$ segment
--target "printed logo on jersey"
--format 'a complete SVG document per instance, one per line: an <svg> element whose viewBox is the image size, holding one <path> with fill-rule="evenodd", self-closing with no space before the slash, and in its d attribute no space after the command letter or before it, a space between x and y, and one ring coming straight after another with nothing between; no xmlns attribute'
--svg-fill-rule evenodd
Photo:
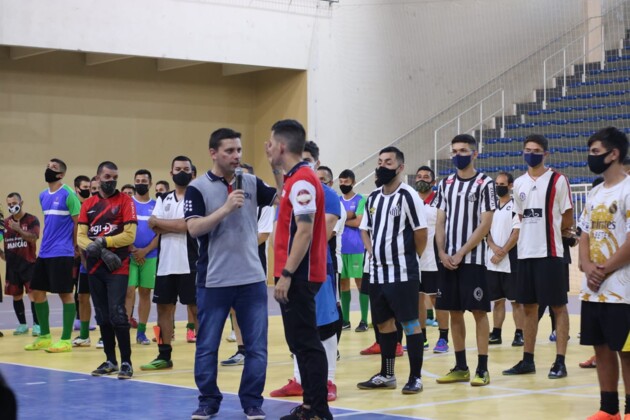
<svg viewBox="0 0 630 420"><path fill-rule="evenodd" d="M311 194L308 190L305 189L298 191L296 199L298 203L302 206L307 206L312 200L312 196Z"/></svg>
<svg viewBox="0 0 630 420"><path fill-rule="evenodd" d="M483 297L483 290L479 287L478 287L474 289L473 294L474 298L478 301L481 301Z"/></svg>
<svg viewBox="0 0 630 420"><path fill-rule="evenodd" d="M105 236L112 232L117 230L119 225L115 224L107 223L103 225L95 225L91 226L89 233L93 236Z"/></svg>
<svg viewBox="0 0 630 420"><path fill-rule="evenodd" d="M543 209L541 208L527 208L529 209L524 209L523 214L523 218L542 218L543 216Z"/></svg>
<svg viewBox="0 0 630 420"><path fill-rule="evenodd" d="M448 184L452 184L454 183L454 179L450 178L446 180L445 183Z"/></svg>
<svg viewBox="0 0 630 420"><path fill-rule="evenodd" d="M478 185L482 185L484 182L485 181L481 178L476 181L476 182Z"/></svg>
<svg viewBox="0 0 630 420"><path fill-rule="evenodd" d="M616 227L614 220L614 212L610 210L617 210L617 205L614 201L611 206L607 208L601 204L592 209L590 229L589 235L591 240L590 243L590 257L593 262L597 264L602 264L619 249L620 245L613 233Z"/></svg>
<svg viewBox="0 0 630 420"><path fill-rule="evenodd" d="M192 212L193 208L192 200L188 199L184 201L184 212Z"/></svg>
<svg viewBox="0 0 630 420"><path fill-rule="evenodd" d="M171 207L171 205L169 202L165 207L165 212L169 212Z"/></svg>
<svg viewBox="0 0 630 420"><path fill-rule="evenodd" d="M115 206L111 208L111 211L112 215L116 215L120 211L120 207L119 206Z"/></svg>
<svg viewBox="0 0 630 420"><path fill-rule="evenodd" d="M472 202L476 201L477 197L477 196L476 192L473 192L469 194L467 198L468 200L468 201Z"/></svg>
<svg viewBox="0 0 630 420"><path fill-rule="evenodd" d="M372 215L374 215L376 210L374 207L372 207L369 209L369 213Z"/></svg>
<svg viewBox="0 0 630 420"><path fill-rule="evenodd" d="M521 201L525 201L527 196L526 195L524 192L521 192L519 195L519 197Z"/></svg>
<svg viewBox="0 0 630 420"><path fill-rule="evenodd" d="M396 217L400 216L401 212L401 210L400 205L398 205L390 209L389 214L394 217Z"/></svg>

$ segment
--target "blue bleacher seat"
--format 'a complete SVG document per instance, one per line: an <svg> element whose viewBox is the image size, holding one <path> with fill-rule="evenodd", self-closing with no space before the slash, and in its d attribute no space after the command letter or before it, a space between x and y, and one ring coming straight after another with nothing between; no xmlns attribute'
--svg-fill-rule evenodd
<svg viewBox="0 0 630 420"><path fill-rule="evenodd" d="M498 138L489 138L484 140L484 142L487 144L496 144L498 142Z"/></svg>
<svg viewBox="0 0 630 420"><path fill-rule="evenodd" d="M576 138L580 136L581 135L577 132L570 132L572 133L567 133L563 134L563 137L568 138Z"/></svg>
<svg viewBox="0 0 630 420"><path fill-rule="evenodd" d="M556 109L560 112L572 112L573 110L573 108L571 107L561 107Z"/></svg>
<svg viewBox="0 0 630 420"><path fill-rule="evenodd" d="M510 143L514 140L511 138L500 138L499 137L498 142L504 144ZM520 126L523 127L523 125Z"/></svg>
<svg viewBox="0 0 630 420"><path fill-rule="evenodd" d="M549 139L558 139L562 138L562 134L552 133L548 134L545 136Z"/></svg>
<svg viewBox="0 0 630 420"><path fill-rule="evenodd" d="M610 92L611 95L618 96L625 95L626 93L626 91L624 90L618 90Z"/></svg>
<svg viewBox="0 0 630 420"><path fill-rule="evenodd" d="M564 99L561 97L552 97L554 98L550 98L547 100L551 103L560 102Z"/></svg>
<svg viewBox="0 0 630 420"><path fill-rule="evenodd" d="M565 125L569 123L569 121L565 119L561 119L563 120L556 120L550 121L555 125Z"/></svg>
<svg viewBox="0 0 630 420"><path fill-rule="evenodd" d="M596 97L606 97L610 96L610 93L608 92L599 92L592 94Z"/></svg>
<svg viewBox="0 0 630 420"><path fill-rule="evenodd" d="M552 114L556 113L556 110L554 109L549 109L545 110L542 110L542 113L545 114Z"/></svg>
<svg viewBox="0 0 630 420"><path fill-rule="evenodd" d="M521 150L518 150L514 151L510 151L508 152L508 156L517 157L515 156L520 156L522 155L522 151Z"/></svg>
<svg viewBox="0 0 630 420"><path fill-rule="evenodd" d="M541 114L541 111L540 110L537 110L533 111L529 111L528 114L530 116L537 116Z"/></svg>
<svg viewBox="0 0 630 420"><path fill-rule="evenodd" d="M589 99L593 97L593 94L591 93L587 93L583 94L579 94L576 96L580 99Z"/></svg>
<svg viewBox="0 0 630 420"><path fill-rule="evenodd" d="M587 106L576 106L572 108L575 110L573 111L584 111L588 110L589 107Z"/></svg>
<svg viewBox="0 0 630 420"><path fill-rule="evenodd" d="M601 109L606 108L606 105L604 104L592 104L591 106L590 104L590 109Z"/></svg>
<svg viewBox="0 0 630 420"><path fill-rule="evenodd" d="M584 122L584 119L582 118L573 118L568 120L568 122L571 124L580 124Z"/></svg>

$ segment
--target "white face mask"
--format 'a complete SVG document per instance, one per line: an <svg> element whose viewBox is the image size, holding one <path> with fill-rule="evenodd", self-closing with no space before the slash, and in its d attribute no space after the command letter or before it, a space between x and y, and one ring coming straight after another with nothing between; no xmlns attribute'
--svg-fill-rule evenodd
<svg viewBox="0 0 630 420"><path fill-rule="evenodd" d="M14 206L10 206L9 205L8 210L10 214L14 215L19 213L21 209L21 206L18 204Z"/></svg>
<svg viewBox="0 0 630 420"><path fill-rule="evenodd" d="M308 167L312 169L314 171L316 170L315 166L315 162L313 162L305 161Z"/></svg>

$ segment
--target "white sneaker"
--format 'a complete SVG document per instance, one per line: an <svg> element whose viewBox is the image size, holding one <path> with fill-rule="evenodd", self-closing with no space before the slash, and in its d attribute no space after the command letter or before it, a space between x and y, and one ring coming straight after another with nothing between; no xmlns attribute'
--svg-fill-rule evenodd
<svg viewBox="0 0 630 420"><path fill-rule="evenodd" d="M236 338L234 330L232 330L230 334L226 339L229 342L236 342Z"/></svg>
<svg viewBox="0 0 630 420"><path fill-rule="evenodd" d="M228 359L222 361L219 363L223 366L227 366L244 365L245 355L239 352L236 353Z"/></svg>
<svg viewBox="0 0 630 420"><path fill-rule="evenodd" d="M97 349L101 349L104 348L104 344L103 343L102 338L99 338L98 343L97 341L96 347Z"/></svg>
<svg viewBox="0 0 630 420"><path fill-rule="evenodd" d="M77 336L76 338L72 340L72 346L75 347L90 347L91 345L91 341L89 337L85 339L80 338L80 336Z"/></svg>

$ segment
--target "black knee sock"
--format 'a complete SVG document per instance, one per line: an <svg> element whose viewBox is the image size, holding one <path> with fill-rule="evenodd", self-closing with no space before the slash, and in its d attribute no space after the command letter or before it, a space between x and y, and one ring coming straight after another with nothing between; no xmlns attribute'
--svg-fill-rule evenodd
<svg viewBox="0 0 630 420"><path fill-rule="evenodd" d="M626 394L625 397L625 405L624 414L630 414L630 395Z"/></svg>
<svg viewBox="0 0 630 420"><path fill-rule="evenodd" d="M106 355L108 361L112 362L113 364L117 364L116 352L115 350L116 342L114 330L113 325L109 324L101 325L100 326L101 337L103 341L104 351Z"/></svg>
<svg viewBox="0 0 630 420"><path fill-rule="evenodd" d="M80 320L80 306L78 294L76 291L76 287L75 289L74 297L76 312L76 319L79 320Z"/></svg>
<svg viewBox="0 0 630 420"><path fill-rule="evenodd" d="M409 378L416 377L420 378L423 361L423 355L424 351L423 347L424 337L422 334L415 334L406 336L407 344L407 349L409 361L410 371Z"/></svg>
<svg viewBox="0 0 630 420"><path fill-rule="evenodd" d="M532 353L524 352L523 355L523 361L527 363L534 363L534 354Z"/></svg>
<svg viewBox="0 0 630 420"><path fill-rule="evenodd" d="M375 343L380 344L380 334L378 326L374 322L373 326L375 338Z"/></svg>
<svg viewBox="0 0 630 420"><path fill-rule="evenodd" d="M339 316L336 327L336 331L337 341L339 343L343 327L343 315L342 310L340 305L338 305L337 308Z"/></svg>
<svg viewBox="0 0 630 420"><path fill-rule="evenodd" d="M422 345L425 343L423 342L427 340L426 328L422 328L422 331L423 341ZM409 337L410 336L407 336L407 341ZM409 346L409 342L407 345Z"/></svg>
<svg viewBox="0 0 630 420"><path fill-rule="evenodd" d="M461 350L463 351L457 351L455 352L456 362L456 368L459 370L468 370L468 368L466 358L466 354L465 350Z"/></svg>
<svg viewBox="0 0 630 420"><path fill-rule="evenodd" d="M26 324L25 308L24 303L22 299L18 300L13 300L13 307L18 320L19 324Z"/></svg>
<svg viewBox="0 0 630 420"><path fill-rule="evenodd" d="M246 354L245 347L244 345L238 345L238 347L237 352L244 355Z"/></svg>
<svg viewBox="0 0 630 420"><path fill-rule="evenodd" d="M380 333L381 359L381 375L386 376L390 376L394 375L394 369L395 357L397 338L397 332L392 332L390 333Z"/></svg>
<svg viewBox="0 0 630 420"><path fill-rule="evenodd" d="M495 337L501 337L502 331L502 329L500 328L493 328L491 335Z"/></svg>
<svg viewBox="0 0 630 420"><path fill-rule="evenodd" d="M172 346L169 344L161 344L159 345L158 346L159 352L158 359L162 360L169 361L171 360Z"/></svg>
<svg viewBox="0 0 630 420"><path fill-rule="evenodd" d="M565 362L565 355L560 355L558 354L557 353L555 362L558 363L564 364Z"/></svg>
<svg viewBox="0 0 630 420"><path fill-rule="evenodd" d="M396 320L395 324L397 329L396 333L397 335L397 343L401 343L402 345L403 334L403 330L402 325L398 322Z"/></svg>
<svg viewBox="0 0 630 420"><path fill-rule="evenodd" d="M35 303L31 301L30 306L31 304L31 308L33 320L33 324L39 325L39 323L36 310L35 309Z"/></svg>
<svg viewBox="0 0 630 420"><path fill-rule="evenodd" d="M448 328L446 329L439 329L439 338L442 339L443 339L448 342L448 336L449 330Z"/></svg>
<svg viewBox="0 0 630 420"><path fill-rule="evenodd" d="M612 415L619 413L619 403L618 392L601 392L600 395L601 400L600 401L600 407L601 411L603 411Z"/></svg>
<svg viewBox="0 0 630 420"><path fill-rule="evenodd" d="M478 361L477 372L482 373L488 370L488 355L478 355Z"/></svg>
<svg viewBox="0 0 630 420"><path fill-rule="evenodd" d="M121 362L124 363L125 362L131 364L131 353L130 332L130 328L127 324L127 326L117 326L114 330L117 339L121 357Z"/></svg>

